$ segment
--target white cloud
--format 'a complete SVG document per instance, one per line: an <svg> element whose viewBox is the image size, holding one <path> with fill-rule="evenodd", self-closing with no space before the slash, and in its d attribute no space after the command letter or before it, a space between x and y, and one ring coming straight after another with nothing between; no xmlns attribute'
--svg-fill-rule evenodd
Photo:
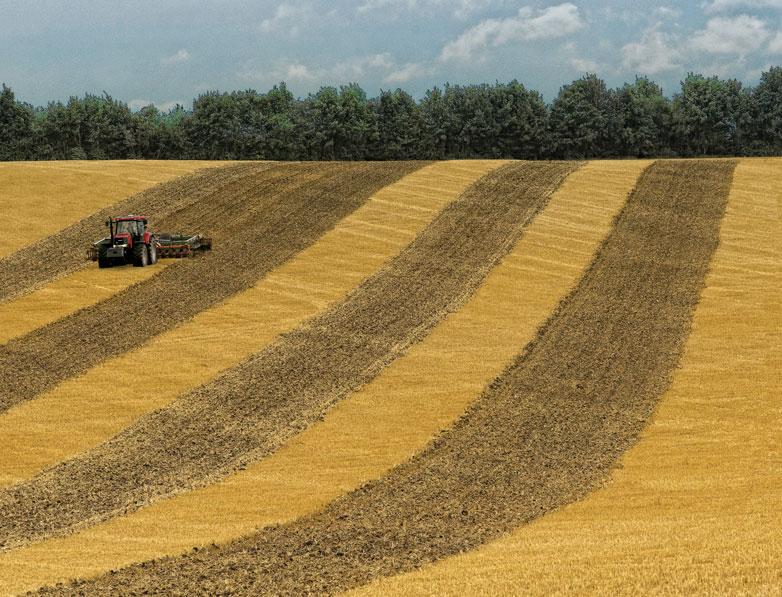
<svg viewBox="0 0 782 597"><path fill-rule="evenodd" d="M695 32L692 38L691 45L694 49L714 54L734 54L743 55L758 50L765 42L769 36L766 24L763 20L746 15L741 15L731 18L719 17L713 18L708 21L705 29Z"/></svg>
<svg viewBox="0 0 782 597"><path fill-rule="evenodd" d="M768 53L773 54L782 54L782 32L778 32L774 38L769 42Z"/></svg>
<svg viewBox="0 0 782 597"><path fill-rule="evenodd" d="M583 58L576 58L574 57L569 60L570 65L576 70L582 73L595 73L601 69L599 64L591 60Z"/></svg>
<svg viewBox="0 0 782 597"><path fill-rule="evenodd" d="M153 105L160 111L165 113L178 105L185 105L184 100L172 100L160 102L154 102L144 99L133 99L128 102L129 108L133 111L137 111L148 106Z"/></svg>
<svg viewBox="0 0 782 597"><path fill-rule="evenodd" d="M364 77L370 72L379 73L383 73L396 68L396 64L389 53L380 53L359 57L355 57L339 61L329 68L325 69L323 73L327 79L345 82L358 80Z"/></svg>
<svg viewBox="0 0 782 597"><path fill-rule="evenodd" d="M562 58L560 59L563 61L567 60L572 69L581 73L591 73L600 72L604 74L608 71L612 70L609 65L599 63L585 56L583 52L574 41L570 41L561 45L560 49Z"/></svg>
<svg viewBox="0 0 782 597"><path fill-rule="evenodd" d="M312 73L307 66L299 63L295 63L284 66L280 76L276 77L287 81L291 81L295 82L300 81L309 81L315 79L316 75Z"/></svg>
<svg viewBox="0 0 782 597"><path fill-rule="evenodd" d="M384 77L383 83L390 84L401 84L430 75L433 71L431 67L428 67L419 63L408 63L394 70Z"/></svg>
<svg viewBox="0 0 782 597"><path fill-rule="evenodd" d="M487 19L467 30L456 39L445 46L440 55L440 61L472 60L475 54L491 46L496 47L516 41L531 41L565 36L582 28L584 23L578 8L570 3L565 3L537 11L529 7L520 8L517 16L501 19Z"/></svg>
<svg viewBox="0 0 782 597"><path fill-rule="evenodd" d="M303 25L309 21L312 14L312 9L309 5L303 4L295 4L288 2L283 2L278 4L272 17L263 20L260 25L260 30L265 33L282 33L294 37L298 36L301 32Z"/></svg>
<svg viewBox="0 0 782 597"><path fill-rule="evenodd" d="M778 8L782 9L782 0L714 0L710 2L705 2L701 5L707 13L715 13L728 11L739 8Z"/></svg>
<svg viewBox="0 0 782 597"><path fill-rule="evenodd" d="M667 6L660 6L654 11L659 17L667 19L677 19L681 16L681 12L679 9Z"/></svg>
<svg viewBox="0 0 782 597"><path fill-rule="evenodd" d="M682 55L676 48L676 41L672 36L661 31L656 26L644 31L640 42L630 43L622 47L622 59L623 67L638 74L653 75L677 69L681 66L678 62Z"/></svg>
<svg viewBox="0 0 782 597"><path fill-rule="evenodd" d="M415 12L419 13L445 9L451 9L457 19L463 20L474 14L482 11L490 7L498 8L507 3L502 0L365 0L357 9L358 14L366 14L392 10L398 15L401 11Z"/></svg>
<svg viewBox="0 0 782 597"><path fill-rule="evenodd" d="M385 83L400 83L430 74L432 69L417 63L398 64L389 52L348 58L327 66L306 65L300 62L280 63L270 69L257 69L249 68L237 75L246 82L268 84L282 80L289 82L317 82L321 84L341 84L368 78L380 79Z"/></svg>
<svg viewBox="0 0 782 597"><path fill-rule="evenodd" d="M191 57L190 53L184 49L180 49L174 54L170 56L162 58L161 63L165 65L171 65L180 64L189 61Z"/></svg>

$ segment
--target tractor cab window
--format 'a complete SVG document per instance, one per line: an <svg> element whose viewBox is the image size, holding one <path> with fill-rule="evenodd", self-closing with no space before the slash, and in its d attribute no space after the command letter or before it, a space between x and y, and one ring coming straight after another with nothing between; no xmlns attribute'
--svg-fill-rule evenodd
<svg viewBox="0 0 782 597"><path fill-rule="evenodd" d="M116 223L116 234L129 234L133 237L140 237L143 233L143 223L140 221L120 221Z"/></svg>

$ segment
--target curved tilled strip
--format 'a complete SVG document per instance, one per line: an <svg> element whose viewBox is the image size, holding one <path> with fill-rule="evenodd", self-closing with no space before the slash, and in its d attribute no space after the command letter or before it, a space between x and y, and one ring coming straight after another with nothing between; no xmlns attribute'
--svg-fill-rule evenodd
<svg viewBox="0 0 782 597"><path fill-rule="evenodd" d="M741 159L735 172L720 237L693 320L692 330L671 384L637 443L622 458L622 468L614 471L610 482L582 499L475 550L446 559L408 574L386 577L354 591L353 596L400 595L512 595L522 587L529 595L768 595L782 588L782 458L780 448L782 377L782 173L781 158Z"/></svg>
<svg viewBox="0 0 782 597"><path fill-rule="evenodd" d="M35 399L18 405L0 416L0 441L6 448L0 452L0 487L31 478L46 468L88 450L115 436L143 415L168 405L178 396L200 386L270 345L282 333L291 330L343 300L353 289L376 272L414 240L448 203L458 198L475 181L505 163L500 161L449 161L429 164L384 187L305 249L264 276L253 285L136 348L65 381ZM144 363L144 384L138 384L138 363ZM130 274L127 267L107 272Z"/></svg>
<svg viewBox="0 0 782 597"><path fill-rule="evenodd" d="M718 237L734 165L732 161L658 162L646 171L588 272L515 363L485 391L466 416L419 455L384 478L334 502L322 512L290 524L266 530L223 548L209 548L184 556L135 566L78 586L82 593L201 592L276 593L335 592L471 549L564 504L580 498L604 480L616 460L634 442L664 390L677 363ZM71 586L58 589L63 592L78 590Z"/></svg>
<svg viewBox="0 0 782 597"><path fill-rule="evenodd" d="M0 259L0 302L4 302L29 292L45 284L86 267L89 263L85 257L86 247L105 231L104 222L108 217L129 213L142 213L149 216L155 226L162 230L177 225L177 214L214 195L222 188L234 181L243 179L248 174L272 167L274 162L232 165L196 172L156 186L113 204L85 218L50 236ZM204 228L205 223L201 223L198 230L207 233L212 231Z"/></svg>
<svg viewBox="0 0 782 597"><path fill-rule="evenodd" d="M119 516L64 537L58 537L0 553L0 593L19 593L74 578L85 578L158 557L186 553L194 547L235 540L261 528L311 514L347 492L381 476L422 450L438 431L451 425L490 382L515 359L519 347L530 341L558 303L579 282L648 161L591 161L568 176L511 250L490 272L466 304L447 316L425 337L368 383L331 408L321 420L289 440L274 453L210 485L162 500L124 516ZM371 203L394 206L377 222L404 226L407 235L412 214L433 202L446 206L450 187L443 184L448 173L489 169L473 161L438 163L416 172L386 188L334 229L342 229ZM298 287L307 280L309 289L300 296L311 298L329 285L322 281L346 274L384 245L363 236L345 235L319 254L347 257L324 276L321 257L288 279ZM20 417L17 424L28 432L15 434L0 429L16 445L44 442L67 443L70 437L53 430L34 437L35 427ZM393 188L437 179L443 191L395 201ZM38 422L44 416L32 410L25 419ZM265 306L273 297L268 294L257 301ZM236 342L245 331L228 333ZM332 232L314 245L323 247ZM282 268L302 259L308 249ZM41 399L28 403L32 408L43 403ZM4 457L0 452L0 483ZM70 416L63 410L60 421ZM105 401L91 408L100 409Z"/></svg>
<svg viewBox="0 0 782 597"><path fill-rule="evenodd" d="M12 487L0 494L0 543L7 547L69 531L183 489L207 483L276 449L284 441L319 418L329 406L366 382L434 326L445 314L465 301L497 261L512 248L527 223L545 206L549 196L579 163L514 163L490 173L447 207L409 247L338 306L285 337L250 360L164 409L147 417L100 448L50 469L31 481Z"/></svg>
<svg viewBox="0 0 782 597"><path fill-rule="evenodd" d="M263 165L221 186L211 195L171 215L171 219L183 227L197 226L198 221L213 230L216 243L214 250L197 258L174 263L149 280L0 347L0 412L35 396L109 358L124 353L233 294L249 287L265 274L311 244L343 217L357 208L376 191L422 165L413 161L381 164L287 164L269 168Z"/></svg>
<svg viewBox="0 0 782 597"><path fill-rule="evenodd" d="M0 345L61 319L79 310L105 300L135 284L142 282L156 275L172 261L164 260L156 267L137 268L133 267L101 269L96 265L79 270L43 286L30 293L0 304Z"/></svg>

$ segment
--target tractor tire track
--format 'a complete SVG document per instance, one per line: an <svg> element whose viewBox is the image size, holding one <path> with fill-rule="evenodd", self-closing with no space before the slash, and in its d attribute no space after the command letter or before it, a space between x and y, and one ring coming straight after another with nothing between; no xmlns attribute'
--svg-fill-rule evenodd
<svg viewBox="0 0 782 597"><path fill-rule="evenodd" d="M322 512L226 545L138 565L88 582L51 589L43 592L88 594L195 593L279 594L332 593L365 584L373 579L407 571L478 546L585 495L605 481L620 456L636 441L677 366L712 256L719 242L719 230L735 165L734 161L659 161L645 172L589 270L514 364L484 391L471 410L452 428L433 441L425 451L387 476L335 501Z"/></svg>
<svg viewBox="0 0 782 597"><path fill-rule="evenodd" d="M6 302L85 267L89 264L85 256L88 245L105 232L104 222L108 217L129 213L142 213L149 216L155 227L166 231L170 226L177 227L179 221L189 208L201 202L207 202L223 188L242 179L246 176L276 166L273 162L261 163L248 163L201 170L152 187L113 204L75 223L55 234L34 243L0 259L0 302ZM198 222L198 230L207 234L214 231L213 222Z"/></svg>
<svg viewBox="0 0 782 597"><path fill-rule="evenodd" d="M249 287L265 274L314 242L338 221L366 201L373 193L423 165L414 161L382 164L285 164L270 168L263 164L255 170L243 165L243 176L235 176L196 203L177 209L167 220L170 226L191 226L212 231L216 248L208 253L173 263L153 277L109 298L0 346L0 413L23 401L31 399L66 379L76 375L105 360L124 353L233 294Z"/></svg>
<svg viewBox="0 0 782 597"><path fill-rule="evenodd" d="M0 547L7 549L30 541L71 532L115 515L125 513L165 496L213 481L278 448L285 440L317 420L335 402L364 384L427 332L451 310L458 308L478 287L490 269L513 247L527 225L546 204L552 193L579 162L522 162L500 167L475 183L444 209L409 247L338 305L299 328L224 375L175 401L171 406L146 417L106 444L0 493Z"/></svg>

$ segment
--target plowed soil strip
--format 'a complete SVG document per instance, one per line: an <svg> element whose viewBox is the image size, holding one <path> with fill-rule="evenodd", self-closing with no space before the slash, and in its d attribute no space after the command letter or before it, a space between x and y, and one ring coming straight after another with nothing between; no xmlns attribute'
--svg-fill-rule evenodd
<svg viewBox="0 0 782 597"><path fill-rule="evenodd" d="M132 285L146 280L166 267L171 260L160 261L158 267L136 268L115 268L101 271L96 264L53 282L29 294L8 302L0 303L0 345L64 317L81 309L107 299Z"/></svg>
<svg viewBox="0 0 782 597"><path fill-rule="evenodd" d="M113 440L91 452L50 469L28 483L15 486L0 494L0 543L5 547L63 532L145 504L154 499L217 479L277 449L282 443L317 420L333 404L368 381L422 337L449 311L464 303L499 259L512 248L527 223L543 208L551 194L578 163L529 163L514 163L488 174L442 211L426 230L383 270L365 282L341 304L288 335L237 368L141 421Z"/></svg>
<svg viewBox="0 0 782 597"><path fill-rule="evenodd" d="M159 160L126 160L122 161L17 162L0 164L0 219L3 223L3 233L0 237L0 259L40 239L49 236L96 211L156 184L191 173L197 169L224 166L226 162Z"/></svg>
<svg viewBox="0 0 782 597"><path fill-rule="evenodd" d="M515 364L485 391L463 419L433 442L424 452L386 477L334 502L323 511L285 526L271 528L222 548L208 548L186 556L133 567L82 586L87 592L180 591L271 593L335 592L473 548L566 503L579 499L604 480L618 457L635 441L676 366L717 240L734 164L728 161L658 162L646 171L595 260L577 288L562 304Z"/></svg>
<svg viewBox="0 0 782 597"><path fill-rule="evenodd" d="M106 218L120 214L141 213L149 216L156 227L162 231L187 230L184 226L179 228L180 219L192 206L204 201L209 202L233 181L242 180L251 173L272 167L273 163L252 163L226 166L197 172L153 187L104 208L58 232L0 259L0 302L6 301L88 266L89 262L85 258L85 251L91 242L104 235ZM208 226L209 222L203 222L197 231L207 233L213 232L213 227Z"/></svg>
<svg viewBox="0 0 782 597"><path fill-rule="evenodd" d="M204 227L212 223L216 245L213 251L193 259L178 260L145 283L136 285L111 298L10 342L0 348L0 412L31 398L109 358L125 353L235 293L252 286L261 277L306 247L367 200L376 191L419 167L421 163L392 163L314 164L289 164L247 172L245 176L220 187L214 195L180 213L176 220L186 229L200 221Z"/></svg>
<svg viewBox="0 0 782 597"><path fill-rule="evenodd" d="M446 317L430 334L368 384L339 403L320 421L290 440L279 451L213 485L164 500L126 516L116 518L69 536L50 540L0 554L0 591L20 592L76 577L86 577L152 558L183 553L196 546L235 539L258 528L312 513L343 493L385 473L389 468L412 457L440 430L453 422L488 382L502 372L566 293L578 282L647 161L595 161L572 173L526 230L511 252L492 270L467 305Z"/></svg>
<svg viewBox="0 0 782 597"><path fill-rule="evenodd" d="M267 275L253 287L230 298L133 351L92 368L83 375L66 381L37 399L21 404L0 417L0 439L5 447L0 453L0 486L24 480L48 467L110 439L141 415L165 406L180 394L209 381L221 371L232 366L268 345L277 335L291 329L334 304L413 241L442 208L483 175L502 164L495 161L455 161L430 164L379 190L362 206L342 220L319 240ZM144 383L140 384L137 372L140 363L144 363Z"/></svg>
<svg viewBox="0 0 782 597"><path fill-rule="evenodd" d="M720 236L720 245L714 256L681 363L648 428L613 473L610 484L583 499L478 550L439 562L416 572L373 583L360 592L366 595L414 595L514 594L521 586L528 594L615 595L663 594L768 595L778 593L782 583L782 457L780 446L782 378L782 206L782 158L741 160L737 167Z"/></svg>

